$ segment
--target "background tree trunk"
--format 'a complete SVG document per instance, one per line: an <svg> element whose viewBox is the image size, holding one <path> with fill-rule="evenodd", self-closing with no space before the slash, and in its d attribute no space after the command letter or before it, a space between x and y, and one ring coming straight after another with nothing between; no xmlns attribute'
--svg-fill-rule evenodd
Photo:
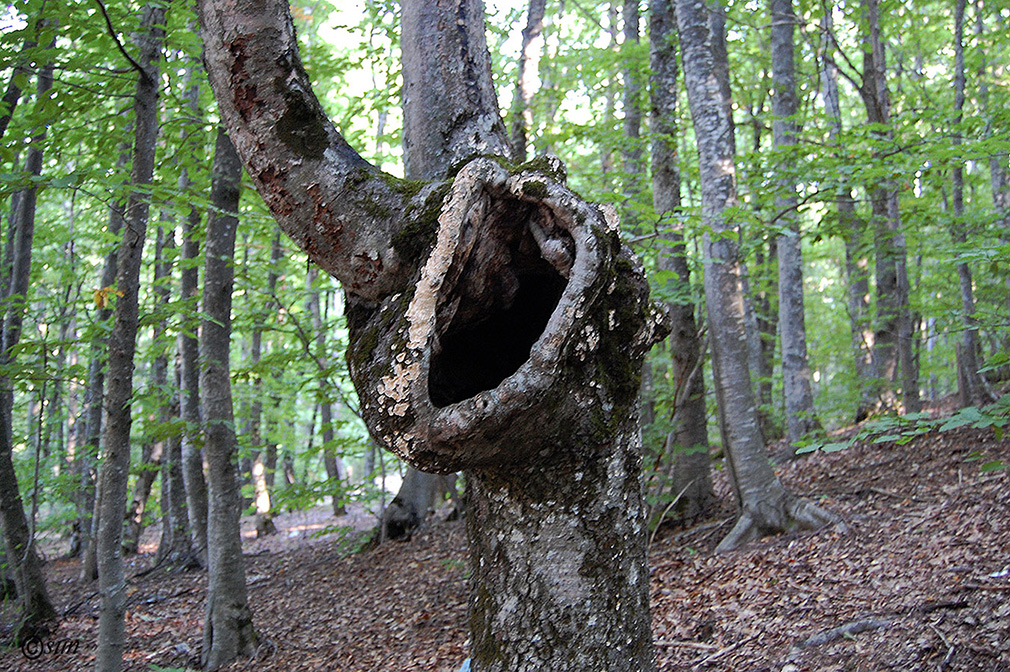
<svg viewBox="0 0 1010 672"><path fill-rule="evenodd" d="M777 245L779 276L779 326L786 415L786 439L795 442L807 434L821 429L814 406L807 347L803 284L802 238L799 222L795 178L790 174L793 163L790 152L796 145L796 116L798 112L796 93L794 57L794 28L796 21L791 0L771 0L771 54L774 89L772 98L774 147L779 152L780 194L776 199L776 208L779 213L780 225L788 232L779 236Z"/></svg>
<svg viewBox="0 0 1010 672"><path fill-rule="evenodd" d="M132 422L130 402L133 391L133 372L139 309L138 304L139 276L150 205L146 187L152 182L158 129L157 109L160 75L158 63L164 38L165 8L157 3L144 7L138 38L140 49L138 81L134 101L136 131L131 178L132 189L128 202L118 259L116 289L121 295L116 302L114 322L109 338L109 363L104 400L105 416L102 438L105 456L100 468L98 486L98 530L96 551L101 599L96 672L117 672L121 669L125 634L126 584L122 553L123 515L126 505L130 452L130 433Z"/></svg>
<svg viewBox="0 0 1010 672"><path fill-rule="evenodd" d="M530 0L526 26L522 33L522 39L515 95L511 113L512 119L511 144L514 157L517 162L525 162L527 157L528 136L533 124L533 117L531 103L536 90L535 77L543 40L542 37L546 0Z"/></svg>
<svg viewBox="0 0 1010 672"><path fill-rule="evenodd" d="M666 215L660 222L661 235L666 247L659 257L658 268L675 273L676 280L671 281L675 295L682 298L667 305L671 320L670 351L672 360L675 401L672 422L673 428L667 438L664 450L672 459L671 497L681 496L679 511L688 519L698 516L714 502L714 495L711 481L703 363L704 355L693 303L689 298L691 289L686 247L681 220L681 185L676 143L679 135L677 122L678 70L675 46L676 38L675 18L670 0L652 0L650 13L652 134L652 183L654 208L657 214Z"/></svg>
<svg viewBox="0 0 1010 672"><path fill-rule="evenodd" d="M211 200L215 211L208 225L207 232L203 303L204 320L201 326L200 350L201 358L200 390L205 419L205 448L208 466L208 587L203 643L203 662L205 669L212 670L226 665L239 656L250 656L256 649L256 638L248 605L239 521L241 500L235 461L237 447L234 426L229 362L235 243L242 165L224 128L219 127L215 149Z"/></svg>
<svg viewBox="0 0 1010 672"><path fill-rule="evenodd" d="M875 230L877 315L874 342L874 367L883 386L885 402L893 404L895 396L887 390L901 377L902 400L906 413L919 411L917 366L912 351L912 323L909 306L909 288L905 240L901 227L899 197L895 185L882 181L869 187ZM868 121L886 130L870 132L883 143L894 137L890 127L890 95L887 87L885 53L880 28L880 10L877 0L862 0L866 24L863 82L860 93L867 111ZM882 146L877 148L876 156L883 156Z"/></svg>
<svg viewBox="0 0 1010 672"><path fill-rule="evenodd" d="M12 239L10 262L10 277L0 294L4 315L0 324L0 443L0 527L3 533L4 545L13 561L13 572L21 621L16 627L15 638L20 641L44 632L46 622L55 618L56 614L49 597L41 562L35 548L33 532L25 513L13 464L13 384L6 372L15 361L14 350L20 341L29 292L35 223L37 187L33 186L22 191L15 210L16 225ZM34 137L26 158L25 172L36 178L42 174L45 129ZM37 77L36 96L40 100L46 97L53 81L53 65L48 64L42 67Z"/></svg>
<svg viewBox="0 0 1010 672"><path fill-rule="evenodd" d="M341 461L334 449L333 403L330 396L327 359L325 354L326 343L322 311L320 303L320 291L314 284L318 275L318 269L314 267L309 269L306 278L306 289L308 293L308 308L312 318L313 329L315 333L316 359L319 376L319 392L320 420L323 445L322 449L327 478L333 482L342 482L345 477L345 470ZM337 517L345 515L346 511L343 501L343 486L332 490L332 514Z"/></svg>
<svg viewBox="0 0 1010 672"><path fill-rule="evenodd" d="M851 186L843 179L838 186L835 202L845 248L845 265L847 281L847 304L857 392L857 399L854 420L860 422L868 417L879 404L876 396L877 378L872 355L874 339L871 318L868 247L865 239L866 221L858 215ZM835 153L836 159L841 157L842 116L838 86L838 68L834 61L834 32L832 12L826 12L823 20L822 89L825 108L831 124L830 138L838 144Z"/></svg>
<svg viewBox="0 0 1010 672"><path fill-rule="evenodd" d="M181 448L181 465L193 548L197 561L203 566L207 565L207 489L204 477L202 449L198 354L199 346L198 334L199 318L183 321L178 338L180 374L179 405L184 427ZM196 316L199 291L197 260L199 253L198 229L201 217L196 207L190 209L183 221L183 228L180 261L180 300L191 308L190 314ZM194 118L199 118L199 87L191 83L186 92L186 106ZM180 177L180 187L187 188L192 183L185 166ZM192 78L192 67L188 67L185 76Z"/></svg>
<svg viewBox="0 0 1010 672"><path fill-rule="evenodd" d="M723 442L741 514L736 526L716 548L722 552L765 534L800 526L817 528L840 519L790 494L783 487L770 466L762 440L748 366L737 229L728 212L736 203L734 142L728 86L724 77L727 63L719 61L725 54L718 47L722 37L714 33L709 11L703 0L676 0L676 11L688 98L697 137L702 195L702 217L704 240L706 304L711 337L714 378Z"/></svg>
<svg viewBox="0 0 1010 672"><path fill-rule="evenodd" d="M84 439L80 454L75 461L79 482L77 523L81 535L82 557L80 579L86 583L97 579L96 539L98 519L94 514L97 510L96 488L97 484L97 458L101 442L103 415L103 401L105 378L105 366L108 354L108 338L99 335L92 340L84 405L81 419L84 423L82 434ZM106 291L114 285L116 278L118 245L106 255L100 282L99 291ZM110 206L107 227L110 235L120 237L127 203L119 199ZM105 325L112 319L113 303L106 294L95 314L95 323ZM129 150L124 149L118 159L116 166L118 171L124 172L130 160Z"/></svg>
<svg viewBox="0 0 1010 672"><path fill-rule="evenodd" d="M985 380L979 372L981 366L979 360L978 326L975 314L975 304L971 269L966 261L959 261L957 265L964 326L961 343L957 353L958 378L962 406L980 405L994 400ZM954 87L955 129L952 140L955 147L960 147L964 143L959 126L962 122L965 99L965 79L964 31L967 0L957 0L955 4L955 27L954 42L955 54ZM956 158L952 173L953 237L956 245L965 246L967 239L964 206L964 175L961 158Z"/></svg>

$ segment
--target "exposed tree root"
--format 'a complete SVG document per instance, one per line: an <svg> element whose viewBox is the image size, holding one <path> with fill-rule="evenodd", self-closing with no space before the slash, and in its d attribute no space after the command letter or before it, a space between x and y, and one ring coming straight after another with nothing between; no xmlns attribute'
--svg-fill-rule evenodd
<svg viewBox="0 0 1010 672"><path fill-rule="evenodd" d="M788 495L774 501L763 500L750 505L746 505L742 514L734 527L714 550L718 553L730 551L742 545L765 536L798 529L817 530L832 525L841 533L846 533L848 529L841 517L806 500Z"/></svg>

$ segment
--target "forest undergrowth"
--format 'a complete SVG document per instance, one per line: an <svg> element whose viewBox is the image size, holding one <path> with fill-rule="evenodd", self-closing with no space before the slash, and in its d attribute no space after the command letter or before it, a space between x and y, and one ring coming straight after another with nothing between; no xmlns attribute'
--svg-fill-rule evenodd
<svg viewBox="0 0 1010 672"><path fill-rule="evenodd" d="M1010 437L999 437L990 429L964 428L919 436L907 444L862 442L843 452L817 454L779 466L780 479L791 490L842 514L851 531L844 535L827 531L774 536L724 555L711 553L734 519L725 474L717 472L717 488L726 504L708 519L688 528L662 527L650 552L654 636L660 670L809 671L869 671L873 670L995 672L1010 670L1010 494L1006 469L981 472L979 467L994 460L1010 461ZM408 543L387 543L369 551L349 554L338 533L312 538L305 533L320 525L343 524L318 509L278 516L279 534L264 541L246 541L247 580L260 646L258 658L233 664L228 670L338 671L415 670L454 672L466 656L466 539L462 522L429 524ZM132 672L199 669L205 583L204 572L138 574L151 562L154 549L131 560L125 667ZM6 649L0 655L0 669L29 672L85 670L93 668L99 604L97 587L79 584L77 560L51 559L46 566L53 597L63 619L47 650ZM347 524L361 529L370 523L362 513Z"/></svg>

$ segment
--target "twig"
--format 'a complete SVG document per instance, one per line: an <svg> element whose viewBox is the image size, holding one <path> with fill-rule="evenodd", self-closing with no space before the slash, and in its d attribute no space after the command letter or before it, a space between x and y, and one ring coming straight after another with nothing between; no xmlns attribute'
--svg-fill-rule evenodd
<svg viewBox="0 0 1010 672"><path fill-rule="evenodd" d="M667 514L673 506L677 504L682 497L693 484L696 479L692 479L677 495L664 510L660 517L658 519L655 527L651 535L648 546L651 547L655 540L656 535L661 525Z"/></svg>
<svg viewBox="0 0 1010 672"><path fill-rule="evenodd" d="M717 645L687 640L656 640L655 645L660 647L679 648L688 648L702 650L714 650L719 649Z"/></svg>
<svg viewBox="0 0 1010 672"><path fill-rule="evenodd" d="M709 655L692 665L692 670L697 670L711 661L724 655L729 652L749 643L757 638L757 634L736 643L723 648Z"/></svg>
<svg viewBox="0 0 1010 672"><path fill-rule="evenodd" d="M954 654L955 648L937 627L932 622L926 623L938 636L941 640L943 644L947 647L948 651L944 659L939 663L938 668L939 671L944 670L949 663Z"/></svg>
<svg viewBox="0 0 1010 672"><path fill-rule="evenodd" d="M151 80L151 75L145 69L132 58L121 43L109 16L106 8L102 0L95 0L105 20L110 35L114 41L118 49L123 55L145 80Z"/></svg>
<svg viewBox="0 0 1010 672"><path fill-rule="evenodd" d="M892 497L892 498L904 500L909 498L899 494L886 490L879 488L874 487L870 486L868 490L877 494Z"/></svg>
<svg viewBox="0 0 1010 672"><path fill-rule="evenodd" d="M963 584L962 589L984 590L1005 591L1010 591L1010 585L997 585L989 584L968 583Z"/></svg>
<svg viewBox="0 0 1010 672"><path fill-rule="evenodd" d="M797 642L791 647L793 651L826 644L845 637L852 637L853 635L886 627L890 625L892 621L885 619L870 619L851 622L822 632Z"/></svg>

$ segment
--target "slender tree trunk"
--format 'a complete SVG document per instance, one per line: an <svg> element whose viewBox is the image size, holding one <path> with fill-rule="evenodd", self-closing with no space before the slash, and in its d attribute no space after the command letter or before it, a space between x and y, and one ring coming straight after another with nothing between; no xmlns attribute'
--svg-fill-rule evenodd
<svg viewBox="0 0 1010 672"><path fill-rule="evenodd" d="M989 156L990 186L1000 239L1006 244L1010 244L1010 182L1007 175L1008 152L1004 151L996 151ZM978 67L979 99L988 119L993 119L996 114L989 93L989 81L991 77L987 56L983 54ZM976 15L975 30L976 35L981 36L985 33L984 16L986 5L984 0L976 0L975 11ZM1005 297L997 310L1002 310L1003 319L1010 322L1010 276L1004 280ZM1010 330L1004 330L999 338L995 340L995 348L1010 352ZM995 375L998 380L1010 380L1010 365L1004 364ZM984 132L984 138L989 139L994 131L991 121L987 121Z"/></svg>
<svg viewBox="0 0 1010 672"><path fill-rule="evenodd" d="M713 359L714 379L724 446L741 514L735 527L717 548L723 552L764 534L800 527L817 528L841 519L785 491L767 460L758 422L757 409L749 375L736 227L728 212L736 203L733 129L724 55L717 46L721 39L712 29L721 30L721 22L713 22L703 0L676 0L676 10L686 85L697 140L702 191L702 225L707 232L704 238L706 271L705 286Z"/></svg>
<svg viewBox="0 0 1010 672"><path fill-rule="evenodd" d="M960 261L957 265L964 325L962 339L957 352L958 379L962 406L980 405L994 400L980 371L981 366L977 356L980 351L978 340L978 324L975 315L975 304L971 269L966 261ZM957 0L955 7L955 33L954 37L955 57L954 85L955 91L955 129L952 140L955 147L961 146L963 141L960 130L965 100L965 82L964 29L967 0ZM967 243L966 225L964 218L964 187L963 166L960 158L956 158L952 173L953 237L956 245L963 246Z"/></svg>
<svg viewBox="0 0 1010 672"><path fill-rule="evenodd" d="M877 376L872 357L874 337L871 321L869 255L865 239L866 223L857 213L851 186L843 180L838 186L835 201L845 247L845 265L847 281L847 307L850 325L850 334L858 396L854 418L857 423L866 419L878 405L875 393ZM838 68L834 61L833 39L834 33L832 12L826 12L823 23L825 37L822 58L822 93L831 126L831 139L838 145L835 154L839 160L843 154L841 146L842 118L838 86Z"/></svg>
<svg viewBox="0 0 1010 672"><path fill-rule="evenodd" d="M263 447L261 427L262 421L262 397L263 393L262 372L256 371L252 402L250 407L249 430L254 450L252 458L252 476L257 520L256 524L257 536L273 535L277 531L272 519L270 493L272 486L272 473L276 460L276 445L272 447L274 464L270 464L270 447ZM274 298L278 279L278 266L282 254L280 232L277 232L271 247L270 266L267 283L267 293L268 299L256 317L251 340L250 364L254 368L258 367L261 356L264 322L277 308Z"/></svg>
<svg viewBox="0 0 1010 672"><path fill-rule="evenodd" d="M206 256L200 348L201 360L200 390L205 419L205 448L208 466L208 590L203 642L203 662L205 669L213 670L254 652L257 644L247 597L239 521L241 510L235 459L237 447L234 426L229 361L235 242L242 167L231 141L222 126L218 132L215 150L211 200L216 213L211 219L207 229Z"/></svg>
<svg viewBox="0 0 1010 672"><path fill-rule="evenodd" d="M184 219L180 261L180 297L190 317L184 320L178 338L180 373L179 405L184 428L181 450L182 471L193 549L199 563L205 567L207 562L207 486L204 478L202 448L198 353L199 343L197 334L200 322L196 316L199 291L198 269L196 264L199 254L198 230L201 217L197 208L191 208ZM191 84L186 93L187 108L196 118L199 114L199 90L197 84ZM184 193L191 183L191 179L184 167L179 179L180 190ZM186 76L192 78L192 68L187 68ZM201 151L196 146L193 151Z"/></svg>
<svg viewBox="0 0 1010 672"><path fill-rule="evenodd" d="M874 340L874 367L880 379L885 401L895 400L889 389L901 376L902 400L906 413L919 410L917 366L912 351L912 323L909 306L909 288L905 240L901 227L899 196L895 185L885 181L869 186L875 231L877 315ZM863 0L866 27L863 80L860 93L867 111L868 121L884 129L873 133L881 143L894 137L890 127L890 96L887 85L884 45L880 33L880 12L878 0ZM879 157L884 153L881 147L876 153Z"/></svg>
<svg viewBox="0 0 1010 672"><path fill-rule="evenodd" d="M511 113L512 119L511 143L515 160L520 163L527 161L528 137L533 125L533 117L531 103L536 90L535 77L543 42L542 37L546 0L530 0L526 26L522 33L522 39L515 96Z"/></svg>
<svg viewBox="0 0 1010 672"><path fill-rule="evenodd" d="M327 478L333 482L342 481L344 470L334 450L334 435L332 405L327 374L326 342L322 311L320 303L320 290L314 285L318 276L318 269L314 267L309 269L306 278L306 288L308 292L308 308L312 318L313 329L315 334L316 359L319 377L319 397L321 430L323 443L322 450ZM342 486L332 491L332 508L334 516L341 516L347 514L342 499Z"/></svg>
<svg viewBox="0 0 1010 672"><path fill-rule="evenodd" d="M95 541L97 534L98 517L93 514L97 511L96 487L97 481L97 458L101 441L103 416L103 400L108 343L104 328L100 328L90 345L91 350L83 411L81 415L83 441L75 461L75 468L78 474L77 525L81 535L82 556L80 580L86 582L97 580L97 559ZM95 317L96 325L108 326L113 314L113 303L108 295L115 282L118 253L118 246L108 252L105 258L99 289L101 298ZM109 208L107 230L111 236L120 236L127 202L118 198ZM129 150L124 149L116 163L117 173L122 174L131 160Z"/></svg>
<svg viewBox="0 0 1010 672"><path fill-rule="evenodd" d="M639 0L624 0L622 13L624 41L622 47L625 53L623 77L624 81L623 94L623 120L625 144L622 154L624 175L623 192L629 204L634 202L643 189L643 174L645 170L640 136L642 121L641 96L643 86L635 52L640 45L640 13ZM634 207L626 207L622 217L630 229L639 230L638 217Z"/></svg>
<svg viewBox="0 0 1010 672"><path fill-rule="evenodd" d="M45 632L46 622L57 617L47 590L41 562L35 548L33 533L25 513L13 464L13 384L6 372L15 362L14 351L20 340L29 291L35 223L37 189L33 186L23 191L17 203L16 225L11 238L10 277L0 298L4 314L0 328L0 527L8 554L13 561L14 577L21 620L16 629L16 639L20 641ZM33 138L32 146L27 153L25 170L32 177L40 177L42 170L45 129ZM47 64L41 69L37 78L36 98L46 98L53 81L53 65Z"/></svg>
<svg viewBox="0 0 1010 672"><path fill-rule="evenodd" d="M133 391L133 370L139 312L138 304L139 276L150 205L146 187L152 183L158 129L157 106L160 77L158 62L164 37L165 8L157 3L144 7L138 38L140 49L138 81L134 101L134 110L136 130L131 178L132 189L128 200L117 266L117 292L121 294L116 302L114 322L109 338L109 364L104 398L105 416L102 439L105 454L98 478L98 528L96 551L99 577L100 607L96 672L118 672L121 668L125 640L124 621L127 595L122 553L123 515L126 504L130 455L130 433L132 421L130 402Z"/></svg>
<svg viewBox="0 0 1010 672"><path fill-rule="evenodd" d="M124 553L137 553L143 529L147 503L154 482L162 469L166 438L155 441L148 441L143 445L141 461L134 488L134 494L127 517L127 523L123 541ZM170 295L169 285L169 264L165 259L165 238L164 227L159 225L156 236L153 281L153 290L162 309L161 317L154 325L152 339L153 344L161 344L167 325L164 310L167 306ZM154 398L159 398L157 422L162 426L169 421L170 403L165 394L168 384L168 361L166 353L159 353L152 362L150 383Z"/></svg>
<svg viewBox="0 0 1010 672"><path fill-rule="evenodd" d="M779 163L780 176L779 181L780 194L776 197L776 205L785 234L779 236L777 246L779 274L779 316L783 381L786 412L786 438L792 443L809 433L819 431L821 427L815 412L807 350L803 282L803 263L795 179L790 173L793 162L792 151L796 146L796 116L799 110L796 94L794 55L794 29L796 21L791 0L771 0L771 44L774 91L772 99L773 116L773 145L782 158Z"/></svg>
<svg viewBox="0 0 1010 672"><path fill-rule="evenodd" d="M650 13L652 134L652 180L654 208L657 214L666 215L660 222L660 231L666 247L658 262L660 269L674 273L673 293L682 299L667 304L672 321L669 339L675 397L671 431L667 438L665 452L672 453L673 471L671 496L681 496L679 511L688 519L698 516L714 502L714 495L710 473L703 361L704 355L695 314L695 303L690 300L691 286L686 247L681 220L681 184L676 142L679 135L677 118L678 72L675 44L676 38L675 16L670 0L652 0Z"/></svg>

